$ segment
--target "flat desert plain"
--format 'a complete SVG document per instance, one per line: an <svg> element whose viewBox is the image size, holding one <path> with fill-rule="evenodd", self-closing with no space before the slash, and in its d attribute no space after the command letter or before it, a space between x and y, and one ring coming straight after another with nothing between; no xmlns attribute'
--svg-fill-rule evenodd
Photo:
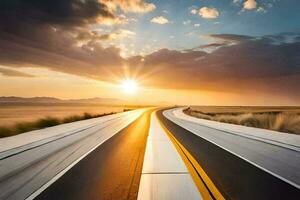
<svg viewBox="0 0 300 200"><path fill-rule="evenodd" d="M115 112L121 112L125 109L131 109L138 108L135 106L116 106L93 104L0 104L0 126L10 126L20 122L29 122L37 120L43 118L47 117L51 117L62 118L74 115L80 115L84 113L97 114L101 114Z"/></svg>

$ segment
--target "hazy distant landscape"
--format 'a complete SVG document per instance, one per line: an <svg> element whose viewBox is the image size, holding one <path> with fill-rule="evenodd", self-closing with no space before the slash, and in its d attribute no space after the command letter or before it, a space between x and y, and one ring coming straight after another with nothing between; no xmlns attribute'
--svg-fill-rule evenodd
<svg viewBox="0 0 300 200"><path fill-rule="evenodd" d="M121 104L121 100L103 99L98 98L75 100L63 100L47 97L28 98L12 97L0 97L0 137L2 137L17 134L31 130L69 122L92 118L113 113L123 112L124 111L139 108L139 106Z"/></svg>
<svg viewBox="0 0 300 200"><path fill-rule="evenodd" d="M283 132L291 133L296 134L300 134L300 107L275 107L277 106L258 107L244 106L246 107L236 106L191 106L183 111L187 114L199 118L209 120L246 126L267 129Z"/></svg>
<svg viewBox="0 0 300 200"><path fill-rule="evenodd" d="M132 105L126 106L126 102L122 102L121 100L113 99L105 99L95 98L91 99L71 100L63 100L54 98L46 97L25 98L17 97L0 97L0 126L14 125L17 122L26 122L31 121L48 116L53 117L61 118L72 115L77 115L85 113L96 114L100 114L112 112L120 112L124 109L129 109L137 107Z"/></svg>

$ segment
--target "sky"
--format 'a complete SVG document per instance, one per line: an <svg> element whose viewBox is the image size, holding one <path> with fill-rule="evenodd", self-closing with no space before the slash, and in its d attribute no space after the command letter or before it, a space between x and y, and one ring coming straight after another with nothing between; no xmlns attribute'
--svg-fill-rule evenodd
<svg viewBox="0 0 300 200"><path fill-rule="evenodd" d="M292 0L151 0L0 0L0 96L20 96L24 97L47 96L65 99L98 97L123 99L138 103L160 103L206 105L300 105L300 1ZM124 79L136 80L139 90L134 94L125 93L120 85Z"/></svg>

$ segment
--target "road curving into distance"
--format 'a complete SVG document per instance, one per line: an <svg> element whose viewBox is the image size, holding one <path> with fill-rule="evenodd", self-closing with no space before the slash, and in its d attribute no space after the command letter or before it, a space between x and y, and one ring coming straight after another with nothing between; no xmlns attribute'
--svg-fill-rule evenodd
<svg viewBox="0 0 300 200"><path fill-rule="evenodd" d="M300 195L299 184L300 168L300 157L297 137L282 140L279 136L275 138L270 134L260 130L249 129L239 126L232 130L221 124L213 124L186 116L178 109L164 109L150 108L137 110L105 117L62 125L25 134L0 141L0 199L19 200L28 199L50 200L55 199L72 200L117 199L164 200L231 199L298 199ZM250 133L254 130L255 134Z"/></svg>

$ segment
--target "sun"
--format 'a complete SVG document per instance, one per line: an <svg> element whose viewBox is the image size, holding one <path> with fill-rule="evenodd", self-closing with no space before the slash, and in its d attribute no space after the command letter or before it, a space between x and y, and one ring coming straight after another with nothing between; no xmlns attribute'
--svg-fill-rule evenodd
<svg viewBox="0 0 300 200"><path fill-rule="evenodd" d="M127 80L123 80L120 85L123 91L124 92L128 94L134 94L136 93L138 89L138 85L136 81L131 79L125 79Z"/></svg>

